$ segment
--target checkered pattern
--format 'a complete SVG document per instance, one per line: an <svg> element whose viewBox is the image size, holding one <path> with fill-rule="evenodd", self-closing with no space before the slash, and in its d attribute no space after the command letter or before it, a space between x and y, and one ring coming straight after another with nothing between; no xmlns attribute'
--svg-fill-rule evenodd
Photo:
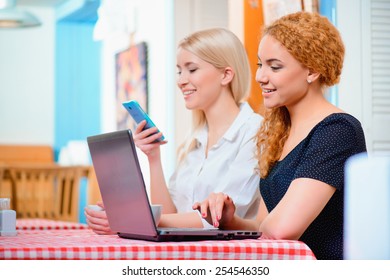
<svg viewBox="0 0 390 280"><path fill-rule="evenodd" d="M17 219L16 224L16 229L19 230L52 230L73 229L88 229L89 227L85 224L78 223L72 222L59 221L44 219Z"/></svg>
<svg viewBox="0 0 390 280"><path fill-rule="evenodd" d="M60 230L19 230L17 236L0 238L0 259L115 259L165 259L169 260L176 259L227 259L235 260L248 259L288 259L316 259L307 245L298 241L276 240L252 240L230 241L207 241L185 242L154 242L124 239L114 235L98 235L89 230L58 229Z"/></svg>

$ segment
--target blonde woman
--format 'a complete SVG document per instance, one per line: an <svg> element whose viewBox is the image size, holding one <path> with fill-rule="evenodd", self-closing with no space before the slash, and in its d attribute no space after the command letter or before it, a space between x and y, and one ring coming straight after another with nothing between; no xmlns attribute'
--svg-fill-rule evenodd
<svg viewBox="0 0 390 280"><path fill-rule="evenodd" d="M311 248L318 259L343 259L343 249L344 164L349 157L358 153L366 152L365 138L360 122L327 101L323 94L326 87L336 84L339 80L342 68L344 55L344 46L338 30L324 17L316 14L301 12L284 16L265 28L258 49L258 67L256 78L261 87L266 111L263 123L257 135L257 153L260 176L261 199L256 220L244 219L235 213L234 199L224 192L211 194L208 199L194 205L194 209L198 209L208 221L218 227L226 229L255 229L262 232L262 238L302 240Z"/></svg>
<svg viewBox="0 0 390 280"><path fill-rule="evenodd" d="M180 149L178 167L167 184L164 177L160 154L160 145L167 142L153 142L162 135L153 128L143 131L144 123L140 123L133 134L136 145L147 155L150 169L151 203L163 205L163 214L159 224L160 227L212 227L191 207L195 202L204 199L212 192L225 192L235 199L237 212L240 217L251 219L255 217L260 197L258 187L259 179L255 171L257 161L254 155L256 145L254 137L261 123L261 116L255 113L245 101L249 94L251 77L248 59L242 43L231 31L221 28L214 28L193 33L180 42L177 51L177 85L181 91L187 109L191 110L193 115L192 128L188 138ZM97 233L102 234L111 233L104 211L98 212L86 209L87 224Z"/></svg>

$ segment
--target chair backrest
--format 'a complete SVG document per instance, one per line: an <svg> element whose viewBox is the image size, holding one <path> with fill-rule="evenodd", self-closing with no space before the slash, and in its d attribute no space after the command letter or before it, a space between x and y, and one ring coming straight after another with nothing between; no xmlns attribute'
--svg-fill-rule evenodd
<svg viewBox="0 0 390 280"><path fill-rule="evenodd" d="M54 164L54 155L53 148L48 145L33 145L11 144L0 144L0 197L7 197L11 198L11 208L16 210L15 205L16 197L15 199L16 191L10 177L8 170L8 165L21 164Z"/></svg>
<svg viewBox="0 0 390 280"><path fill-rule="evenodd" d="M0 197L4 198L11 197L11 189L9 185L9 182L7 183L6 184L4 175L5 171L5 166L1 161L0 164Z"/></svg>
<svg viewBox="0 0 390 280"><path fill-rule="evenodd" d="M97 180L97 179L93 166L91 166L90 171L88 175L88 184L87 191L88 189L87 198L88 198L87 201L88 204L96 204L97 201L102 201L102 200L99 187Z"/></svg>
<svg viewBox="0 0 390 280"><path fill-rule="evenodd" d="M98 199L100 195L97 184L96 177L91 166L85 166L81 165L73 166L63 166L59 165L54 162L54 155L52 147L47 145L0 145L0 197L7 197L11 198L11 208L16 210L18 218L44 218L67 221L78 221L80 184L82 178L88 179L88 191L93 199ZM96 200L92 201L90 197L91 204L96 203Z"/></svg>
<svg viewBox="0 0 390 280"><path fill-rule="evenodd" d="M14 202L14 209L16 210L18 218L43 218L66 221L78 222L78 216L79 190L81 177L87 175L90 167L84 166L75 166L39 165L24 166L12 166L8 168L9 175L11 179L12 183L15 187Z"/></svg>
<svg viewBox="0 0 390 280"><path fill-rule="evenodd" d="M2 144L4 145L0 145L0 162L11 163L54 163L54 155L52 147L48 145L6 145Z"/></svg>

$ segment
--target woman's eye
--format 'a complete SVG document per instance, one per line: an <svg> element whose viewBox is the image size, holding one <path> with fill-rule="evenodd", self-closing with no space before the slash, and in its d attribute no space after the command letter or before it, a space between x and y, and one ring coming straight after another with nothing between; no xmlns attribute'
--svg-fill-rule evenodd
<svg viewBox="0 0 390 280"><path fill-rule="evenodd" d="M261 68L262 67L262 63L258 62L260 63L257 63L258 68Z"/></svg>
<svg viewBox="0 0 390 280"><path fill-rule="evenodd" d="M282 67L280 66L271 66L270 68L274 71L280 70Z"/></svg>
<svg viewBox="0 0 390 280"><path fill-rule="evenodd" d="M196 69L189 69L189 72L192 73L196 71L198 69L194 68Z"/></svg>

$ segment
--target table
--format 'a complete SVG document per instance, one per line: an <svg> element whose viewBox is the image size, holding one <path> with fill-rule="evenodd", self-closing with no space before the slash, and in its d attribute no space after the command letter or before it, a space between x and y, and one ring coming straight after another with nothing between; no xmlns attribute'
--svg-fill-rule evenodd
<svg viewBox="0 0 390 280"><path fill-rule="evenodd" d="M58 221L46 219L17 219L16 224L16 230L56 230L63 229L61 230L70 229L89 229L89 228L86 224L76 223L77 222Z"/></svg>
<svg viewBox="0 0 390 280"><path fill-rule="evenodd" d="M126 239L121 238L116 235L98 235L88 228L74 229L70 226L61 228L61 222L53 222L52 226L48 228L48 223L32 227L19 222L18 236L0 238L0 259L15 259L24 260L28 259L49 260L57 259L78 260L111 260L115 259L122 260L132 259L151 260L170 260L177 259L192 260L196 259L203 260L212 260L221 259L226 260L285 259L314 260L315 256L306 244L299 241L277 240L247 240L176 242L157 242Z"/></svg>

